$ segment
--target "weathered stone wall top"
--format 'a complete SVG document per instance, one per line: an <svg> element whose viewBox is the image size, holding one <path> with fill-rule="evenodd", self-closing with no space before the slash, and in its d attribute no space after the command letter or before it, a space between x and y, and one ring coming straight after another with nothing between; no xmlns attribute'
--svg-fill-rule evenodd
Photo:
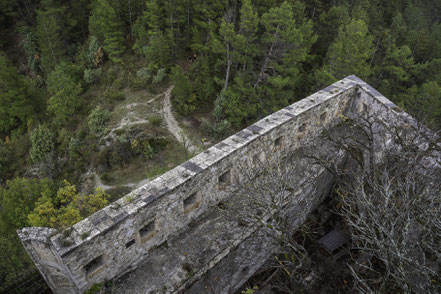
<svg viewBox="0 0 441 294"><path fill-rule="evenodd" d="M155 201L159 199L189 180L195 175L205 170L224 158L257 138L270 132L287 121L296 119L303 114L309 112L325 102L338 99L340 95L361 81L353 75L310 96L280 110L266 117L220 142L212 147L150 182L118 200L112 204L81 221L73 226L72 239L73 244L69 246L62 246L59 240L63 239L61 233L52 237L51 241L62 256L73 250L78 246L89 241L97 235L106 233L112 227L117 225L126 218ZM80 236L85 233L90 233L83 240ZM384 103L396 106L387 99ZM371 88L373 93L378 93L375 89Z"/></svg>
<svg viewBox="0 0 441 294"><path fill-rule="evenodd" d="M229 137L189 160L78 223L73 226L68 236L62 233L51 236L55 230L40 228L24 228L18 233L29 253L36 242L47 244L54 259L62 265L56 270L43 266L42 274L49 277L49 284L56 284L53 279L73 281L74 289L83 290L95 283L118 276L135 267L140 262L149 257L149 250L164 243L169 236L177 234L209 207L230 196L224 187L232 177L240 178L239 167L246 168L253 165L254 158L298 148L301 143L317 136L320 129L331 126L336 123L339 116L363 112L365 107L385 107L398 116L407 115L374 89L355 76L350 76L314 94L274 113ZM30 255L38 265L46 253L39 249Z"/></svg>

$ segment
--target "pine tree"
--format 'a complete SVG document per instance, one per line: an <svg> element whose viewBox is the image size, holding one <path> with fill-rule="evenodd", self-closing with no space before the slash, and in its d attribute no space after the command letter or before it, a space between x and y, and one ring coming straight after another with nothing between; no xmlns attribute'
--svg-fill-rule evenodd
<svg viewBox="0 0 441 294"><path fill-rule="evenodd" d="M234 51L233 46L236 42L236 34L234 28L234 23L228 23L223 19L219 29L220 36L221 36L223 40L223 47L225 63L225 75L223 87L225 91L228 87L228 84L230 77L232 69L233 60L236 55Z"/></svg>
<svg viewBox="0 0 441 294"><path fill-rule="evenodd" d="M318 21L316 23L317 31L319 35L317 42L314 46L316 48L319 58L323 60L330 45L334 40L338 34L338 30L341 25L345 25L350 22L350 18L347 6L341 6L334 6L328 11L321 14Z"/></svg>
<svg viewBox="0 0 441 294"><path fill-rule="evenodd" d="M262 106L265 114L269 111L274 111L288 104L294 95L294 90L301 79L302 64L307 58L312 45L316 39L312 31L312 23L303 19L299 16L297 24L293 12L293 7L286 2L283 2L280 7L272 8L261 16L261 23L264 29L261 40L262 47L264 48L263 58L260 64L260 69L253 87L258 90L257 97L265 97ZM300 15L299 11L303 11L303 5L295 9L297 15Z"/></svg>
<svg viewBox="0 0 441 294"><path fill-rule="evenodd" d="M113 62L121 62L121 56L125 49L122 30L121 32L121 23L113 7L105 0L95 0L92 4L92 9L89 21L89 30L90 34L96 36L103 45L104 50Z"/></svg>
<svg viewBox="0 0 441 294"><path fill-rule="evenodd" d="M257 14L252 7L251 0L243 0L242 5L240 9L240 26L239 33L237 37L237 43L240 56L240 61L242 69L241 68L242 72L249 71L253 71L253 59L258 55L259 51L258 45L256 44L259 19Z"/></svg>
<svg viewBox="0 0 441 294"><path fill-rule="evenodd" d="M48 74L54 68L56 64L62 61L66 55L66 49L62 39L63 33L63 20L66 8L63 6L58 6L51 0L42 0L41 3L42 9L37 11L37 31L38 43L41 54L41 62L43 70Z"/></svg>
<svg viewBox="0 0 441 294"><path fill-rule="evenodd" d="M172 93L173 102L177 109L181 114L187 115L191 113L195 108L195 96L193 93L192 86L188 78L179 66L176 66L172 71L172 79L174 86Z"/></svg>
<svg viewBox="0 0 441 294"><path fill-rule="evenodd" d="M441 128L441 86L436 82L431 81L425 83L419 87L416 85L408 89L407 93L400 95L399 99L399 104L405 107L405 109L413 114L430 126L435 129Z"/></svg>
<svg viewBox="0 0 441 294"><path fill-rule="evenodd" d="M337 79L340 79L348 75L354 74L365 80L370 75L371 71L369 62L374 50L372 40L373 42L372 36L369 34L367 25L361 20L357 20L353 19L348 25L342 25L339 29L338 35L336 39L331 45L328 50L326 58L326 66L330 74Z"/></svg>
<svg viewBox="0 0 441 294"><path fill-rule="evenodd" d="M55 115L55 121L60 124L67 122L71 118L75 111L81 104L79 95L81 94L82 90L80 83L81 77L81 72L77 66L63 62L56 66L54 70L49 74L47 82L49 92L52 96L48 99L48 111Z"/></svg>
<svg viewBox="0 0 441 294"><path fill-rule="evenodd" d="M159 31L151 34L150 36L149 45L145 46L143 52L146 58L149 62L149 67L155 72L160 69L164 69L168 70L170 67L170 51L169 40Z"/></svg>
<svg viewBox="0 0 441 294"><path fill-rule="evenodd" d="M387 47L383 64L376 69L379 73L376 79L379 81L378 90L383 94L393 100L402 93L406 91L406 84L407 86L411 77L410 71L414 65L414 61L411 55L411 51L409 47L405 45L398 47L394 44L392 44Z"/></svg>

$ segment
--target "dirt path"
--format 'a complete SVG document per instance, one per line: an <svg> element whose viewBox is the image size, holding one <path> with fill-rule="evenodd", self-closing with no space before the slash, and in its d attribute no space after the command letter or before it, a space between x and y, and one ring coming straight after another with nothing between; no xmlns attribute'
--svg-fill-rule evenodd
<svg viewBox="0 0 441 294"><path fill-rule="evenodd" d="M107 140L110 138L115 139L116 135L115 134L116 131L120 130L132 125L135 125L148 123L148 120L141 118L136 115L134 111L131 111L134 107L139 106L146 106L150 104L156 100L158 98L164 95L169 90L166 90L166 91L145 102L137 102L129 103L123 107L130 111L129 112L126 117L122 118L118 125L110 129L108 134L103 139Z"/></svg>
<svg viewBox="0 0 441 294"><path fill-rule="evenodd" d="M165 120L167 124L168 129L178 141L182 143L191 154L200 151L200 148L192 144L191 140L187 137L182 129L178 124L172 112L170 99L171 93L173 86L169 87L164 93L165 95L162 106L162 110L161 115Z"/></svg>
<svg viewBox="0 0 441 294"><path fill-rule="evenodd" d="M161 105L160 114L166 123L168 131L175 137L177 141L184 145L187 150L190 154L193 154L202 151L199 147L195 146L179 125L174 116L172 110L170 98L173 85L167 89L167 90L151 99L146 102L133 102L122 106L129 111L126 116L122 118L116 126L112 128L104 138L110 145L111 139L114 140L116 136L115 132L118 130L123 129L129 126L148 123L148 118L141 117L131 110L139 106L145 106L150 104L157 99L164 96ZM96 172L89 171L89 174L93 175L95 183L95 188L99 187L105 190L111 189L117 186L105 185L99 176ZM120 186L129 187L135 189L140 187L148 183L150 179L146 179L136 183L130 183Z"/></svg>

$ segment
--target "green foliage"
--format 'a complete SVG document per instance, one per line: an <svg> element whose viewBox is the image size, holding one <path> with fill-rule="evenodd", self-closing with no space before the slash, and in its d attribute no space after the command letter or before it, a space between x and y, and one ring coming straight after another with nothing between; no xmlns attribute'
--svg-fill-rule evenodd
<svg viewBox="0 0 441 294"><path fill-rule="evenodd" d="M102 73L101 68L97 68L99 69L85 69L83 78L86 83L91 84L95 83L98 80Z"/></svg>
<svg viewBox="0 0 441 294"><path fill-rule="evenodd" d="M0 257L2 261L0 264L0 280L2 283L14 278L20 272L30 267L31 262L27 254L24 250L17 235L16 230L30 225L26 216L35 208L35 203L41 194L54 193L53 185L51 181L47 179L39 179L16 178L13 180L8 180L5 186L0 189Z"/></svg>
<svg viewBox="0 0 441 294"><path fill-rule="evenodd" d="M345 6L333 6L327 12L325 11L321 14L316 24L318 31L319 36L316 44L314 45L317 49L318 57L320 58L324 58L329 47L336 37L338 33L339 28L343 25L345 25L350 22L350 18L348 8Z"/></svg>
<svg viewBox="0 0 441 294"><path fill-rule="evenodd" d="M246 290L241 291L241 293L246 294L254 294L256 290L260 289L256 286L252 287L254 288L246 288Z"/></svg>
<svg viewBox="0 0 441 294"><path fill-rule="evenodd" d="M89 45L86 57L88 64L89 67L98 67L101 62L102 57L103 53L102 52L101 47L96 37L92 35L89 39Z"/></svg>
<svg viewBox="0 0 441 294"><path fill-rule="evenodd" d="M136 74L139 79L144 83L147 83L152 77L152 72L151 68L147 67L142 67L144 68L139 69Z"/></svg>
<svg viewBox="0 0 441 294"><path fill-rule="evenodd" d="M237 127L241 126L244 121L251 115L253 110L251 109L252 105L248 104L241 104L241 94L242 93L229 89L222 94L221 94L217 100L216 99L215 111L214 113L217 121L223 121L224 119L228 119L228 121L233 127Z"/></svg>
<svg viewBox="0 0 441 294"><path fill-rule="evenodd" d="M112 61L117 63L121 62L121 56L125 49L122 30L121 29L121 23L116 12L107 0L94 0L92 3L92 7L91 16L89 20L89 30L92 35L97 37L99 41L103 43L103 48Z"/></svg>
<svg viewBox="0 0 441 294"><path fill-rule="evenodd" d="M133 47L137 52L143 52L144 48L148 43L148 41L152 33L158 32L161 25L161 19L162 13L157 0L146 0L145 3L146 8L144 11L142 16L138 17L134 26L135 43Z"/></svg>
<svg viewBox="0 0 441 294"><path fill-rule="evenodd" d="M125 98L124 94L120 91L116 90L112 88L108 88L104 93L106 98L108 98L109 101L123 101Z"/></svg>
<svg viewBox="0 0 441 294"><path fill-rule="evenodd" d="M170 73L173 87L172 100L175 110L184 115L214 110L209 118L203 121L203 128L211 137L220 138L296 100L320 89L349 74L357 74L389 98L433 128L440 128L441 42L440 1L335 1L331 3L323 0L293 1L174 1L152 0L132 1L88 0L68 1L40 0L37 4L25 1L0 0L0 22L5 33L0 43L18 69L4 55L0 53L0 184L8 189L7 180L25 174L28 164L52 159L51 177L75 179L92 162L102 169L128 166L133 159L150 159L165 145L152 138L121 135L118 142L96 154L97 137L105 130L108 113L96 107L88 117L85 111L94 108L101 98L111 107L125 99L122 90L129 84L144 89L164 82ZM0 284L5 273L21 269L27 261L14 232L0 237L0 259L7 260L0 265ZM47 192L48 201L41 200L43 211L52 212L64 207L63 218L54 216L54 223L70 223L83 216L77 209L69 209L56 198L55 193ZM88 95L95 105L82 107L82 85L90 86ZM152 119L149 125L155 133L160 129L161 119ZM132 47L138 55L122 56L126 47ZM149 176L166 170L166 166L155 166ZM54 134L46 128L34 125L55 126L60 129ZM19 200L17 214L27 214ZM67 156L69 160L56 162L55 151L60 158ZM20 39L25 55L15 47ZM18 27L20 38L10 38ZM32 184L22 182L26 186L41 191ZM118 64L105 62L104 52L109 59ZM75 130L77 119L81 129ZM21 66L24 60L28 67ZM138 144L133 147L134 138Z"/></svg>
<svg viewBox="0 0 441 294"><path fill-rule="evenodd" d="M401 96L402 98L401 103L404 104L405 108L414 113L430 125L436 129L441 128L441 87L438 83L434 82L428 82L419 87L414 86L408 90L407 94Z"/></svg>
<svg viewBox="0 0 441 294"><path fill-rule="evenodd" d="M142 140L140 143L137 139L133 139L131 142L131 147L132 151L136 154L141 154L147 159L152 159L154 155L158 150L154 150L154 148L153 148L148 140Z"/></svg>
<svg viewBox="0 0 441 294"><path fill-rule="evenodd" d="M92 110L88 117L88 126L91 133L96 136L101 136L104 132L105 131L107 122L110 120L111 114L110 112L106 110L102 110L100 106L97 106L96 108Z"/></svg>
<svg viewBox="0 0 441 294"><path fill-rule="evenodd" d="M340 26L336 40L331 45L327 53L326 62L327 67L331 75L337 79L340 79L351 74L354 74L365 80L370 73L370 68L369 61L372 56L374 48L373 45L373 38L369 33L367 25L361 20L357 20L353 19L349 24Z"/></svg>
<svg viewBox="0 0 441 294"><path fill-rule="evenodd" d="M86 294L96 294L101 293L99 292L103 289L104 285L103 283L95 283L97 284L93 284L85 293Z"/></svg>
<svg viewBox="0 0 441 294"><path fill-rule="evenodd" d="M153 149L148 141L143 141L142 144L142 154L143 154L145 158L149 159L153 158L154 153L155 153Z"/></svg>
<svg viewBox="0 0 441 294"><path fill-rule="evenodd" d="M212 123L205 119L202 123L202 129L211 136L216 139L222 139L226 137L231 131L232 129L231 124L228 120L224 119L225 120L215 121Z"/></svg>
<svg viewBox="0 0 441 294"><path fill-rule="evenodd" d="M62 187L59 188L56 195L42 194L36 203L33 211L27 215L30 225L34 226L58 228L66 228L78 222L82 219L94 213L108 204L109 195L105 191L100 188L97 188L95 194L85 195L78 194L75 187L65 180Z"/></svg>
<svg viewBox="0 0 441 294"><path fill-rule="evenodd" d="M57 64L63 60L66 54L66 48L63 42L62 36L63 38L65 27L64 25L66 6L56 5L53 0L41 0L41 10L37 10L37 28L38 46L41 53L41 63L43 70L47 73L51 72Z"/></svg>
<svg viewBox="0 0 441 294"><path fill-rule="evenodd" d="M155 71L163 68L166 69L170 68L170 57L171 53L170 51L169 42L163 34L159 32L155 32L150 36L148 45L143 48L143 52L146 58L149 62L149 67Z"/></svg>
<svg viewBox="0 0 441 294"><path fill-rule="evenodd" d="M0 258L2 261L0 264L0 281L2 285L6 285L10 282L12 282L19 277L21 273L27 270L32 267L32 262L29 256L23 247L20 241L16 232L10 234L6 234L2 232L0 234Z"/></svg>
<svg viewBox="0 0 441 294"><path fill-rule="evenodd" d="M381 80L378 87L378 90L391 99L396 99L396 95L405 91L405 86L411 77L410 73L414 63L413 59L411 56L411 49L405 45L398 47L393 43L391 46L387 48L384 62L380 68L374 68L378 71L380 71Z"/></svg>
<svg viewBox="0 0 441 294"><path fill-rule="evenodd" d="M45 161L50 157L55 149L55 137L53 133L49 129L45 127L40 125L39 127L34 130L31 134L31 145L30 155L32 160L36 163L40 162Z"/></svg>
<svg viewBox="0 0 441 294"><path fill-rule="evenodd" d="M0 140L0 175L1 183L4 184L7 179L12 179L14 176L21 175L23 169L28 162L30 145L29 135L19 134L21 135L14 135L10 140L8 136L5 141Z"/></svg>
<svg viewBox="0 0 441 294"><path fill-rule="evenodd" d="M161 83L166 77L167 76L165 68L160 68L152 79L152 83L157 84Z"/></svg>
<svg viewBox="0 0 441 294"><path fill-rule="evenodd" d="M7 180L5 188L0 188L0 203L2 208L0 211L0 220L1 218L0 229L1 232L15 232L17 229L29 226L29 223L26 216L34 209L35 203L42 194L49 194L53 193L53 183L47 179L42 179L40 180L36 179L16 178L13 180Z"/></svg>
<svg viewBox="0 0 441 294"><path fill-rule="evenodd" d="M17 74L16 70L2 52L0 52L0 132L8 133L12 130L21 127L26 129L28 120L32 118L39 107L40 97L29 82L25 80L23 76Z"/></svg>
<svg viewBox="0 0 441 294"><path fill-rule="evenodd" d="M195 109L195 105L196 101L195 96L193 93L191 84L189 79L184 73L181 67L177 66L172 70L172 75L171 79L172 79L174 86L172 92L173 102L178 112L184 115L188 115Z"/></svg>
<svg viewBox="0 0 441 294"><path fill-rule="evenodd" d="M145 175L147 178L151 180L157 177L157 176L162 174L169 170L170 169L165 166L159 165L155 165L147 171Z"/></svg>
<svg viewBox="0 0 441 294"><path fill-rule="evenodd" d="M22 44L24 50L28 59L28 65L30 69L34 72L38 72L41 71L40 55L38 47L38 39L35 33L31 31L27 31L29 32L24 32L24 34Z"/></svg>
<svg viewBox="0 0 441 294"><path fill-rule="evenodd" d="M149 122L153 127L157 127L161 125L162 119L160 116L152 116L149 118Z"/></svg>
<svg viewBox="0 0 441 294"><path fill-rule="evenodd" d="M200 57L193 64L188 75L191 80L193 92L196 96L197 100L203 102L212 101L214 96L216 97L217 88L215 82L213 78L213 73L212 69L210 65L210 61L208 57Z"/></svg>
<svg viewBox="0 0 441 294"><path fill-rule="evenodd" d="M55 115L55 121L59 124L64 124L71 118L75 111L81 104L80 95L82 91L82 88L80 83L82 71L78 66L62 62L56 66L54 70L49 75L47 81L47 86L51 96L48 101L48 111Z"/></svg>

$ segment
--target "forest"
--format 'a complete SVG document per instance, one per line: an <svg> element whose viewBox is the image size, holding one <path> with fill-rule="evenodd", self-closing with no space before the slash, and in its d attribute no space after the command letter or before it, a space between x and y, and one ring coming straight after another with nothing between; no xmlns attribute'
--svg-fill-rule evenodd
<svg viewBox="0 0 441 294"><path fill-rule="evenodd" d="M63 229L75 223L128 192L131 182L153 177L179 164L189 157L186 147L169 134L153 100L170 86L173 109L179 120L187 122L187 134L202 149L205 141L215 142L269 114L314 92L350 74L357 75L399 106L436 131L441 128L441 0L336 0L330 1L316 0L77 0L0 0L0 284L6 283L33 267L16 234L17 229L28 226L45 226ZM126 127L113 124L131 113L121 113L121 104L129 108L151 98L153 102L141 104L149 118ZM98 175L111 189L105 189L93 183L97 179L90 175ZM138 177L128 179L129 173Z"/></svg>

